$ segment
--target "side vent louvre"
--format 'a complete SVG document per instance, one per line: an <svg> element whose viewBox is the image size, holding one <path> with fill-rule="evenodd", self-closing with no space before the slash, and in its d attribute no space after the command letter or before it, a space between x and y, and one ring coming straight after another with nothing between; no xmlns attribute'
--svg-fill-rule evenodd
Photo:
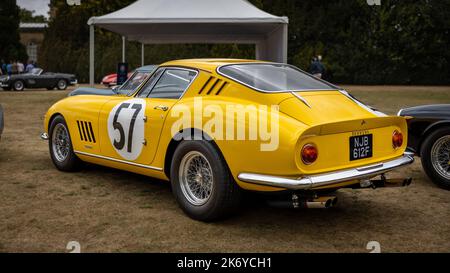
<svg viewBox="0 0 450 273"><path fill-rule="evenodd" d="M228 82L216 78L212 76L210 76L198 93L199 94L205 93L203 92L207 90L206 95L210 95L212 93L216 95L219 95L222 91L228 84Z"/></svg>
<svg viewBox="0 0 450 273"><path fill-rule="evenodd" d="M80 137L81 140L83 141L96 143L95 135L93 129L91 122L81 121L77 120L77 124Z"/></svg>
<svg viewBox="0 0 450 273"><path fill-rule="evenodd" d="M220 79L216 79L216 80L211 87L207 93L208 96L212 91L213 91L216 86L221 80Z"/></svg>
<svg viewBox="0 0 450 273"><path fill-rule="evenodd" d="M209 78L205 83L199 92L200 95L204 90L206 87L211 81L212 80L215 78L211 76Z"/></svg>
<svg viewBox="0 0 450 273"><path fill-rule="evenodd" d="M229 85L227 84L229 83L224 81L216 93L216 95L219 95L222 90L227 86L225 85Z"/></svg>

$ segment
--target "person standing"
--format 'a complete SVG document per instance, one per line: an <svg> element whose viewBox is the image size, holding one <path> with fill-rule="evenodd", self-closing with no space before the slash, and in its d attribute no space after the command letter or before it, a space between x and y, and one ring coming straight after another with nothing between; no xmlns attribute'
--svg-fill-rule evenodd
<svg viewBox="0 0 450 273"><path fill-rule="evenodd" d="M10 60L6 66L7 73L9 76L12 75L12 64Z"/></svg>
<svg viewBox="0 0 450 273"><path fill-rule="evenodd" d="M17 74L18 72L18 70L17 61L13 61L12 66L12 74Z"/></svg>
<svg viewBox="0 0 450 273"><path fill-rule="evenodd" d="M26 74L27 73L30 73L33 68L35 68L33 64L33 61L30 60L27 65L25 69Z"/></svg>
<svg viewBox="0 0 450 273"><path fill-rule="evenodd" d="M311 58L313 59L312 60L309 70L310 74L311 74L315 77L321 79L323 76L325 72L325 68L323 64L321 62L322 56L320 55L316 57Z"/></svg>
<svg viewBox="0 0 450 273"><path fill-rule="evenodd" d="M22 74L23 73L25 69L24 68L24 64L20 61L18 61L17 64L17 70L18 74Z"/></svg>
<svg viewBox="0 0 450 273"><path fill-rule="evenodd" d="M1 61L1 65L0 70L3 72L1 73L5 75L7 74L6 65L7 65L5 61L2 59Z"/></svg>

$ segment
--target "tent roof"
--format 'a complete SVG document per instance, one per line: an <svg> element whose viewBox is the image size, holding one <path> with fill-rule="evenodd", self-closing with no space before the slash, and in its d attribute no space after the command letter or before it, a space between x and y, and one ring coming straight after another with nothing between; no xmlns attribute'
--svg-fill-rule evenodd
<svg viewBox="0 0 450 273"><path fill-rule="evenodd" d="M269 23L288 24L288 18L275 16L265 12L257 8L245 0L139 0L120 10L98 17L93 17L89 19L88 24L98 25L119 24L160 23L262 23Z"/></svg>

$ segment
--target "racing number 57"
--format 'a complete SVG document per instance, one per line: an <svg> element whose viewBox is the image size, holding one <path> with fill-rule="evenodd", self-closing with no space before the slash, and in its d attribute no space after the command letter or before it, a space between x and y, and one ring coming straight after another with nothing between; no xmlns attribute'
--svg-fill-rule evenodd
<svg viewBox="0 0 450 273"><path fill-rule="evenodd" d="M122 150L124 148L125 144L125 139L127 139L127 152L130 153L132 152L132 146L134 126L135 124L136 118L139 113L142 109L142 104L132 104L131 109L135 110L134 111L134 112L131 119L130 120L130 124L128 132L128 136L125 136L125 132L122 125L118 120L119 115L122 109L127 109L129 108L131 104L129 103L122 103L118 108L114 116L113 122L113 126L114 130L118 130L120 135L120 137L118 141L114 139L114 143L113 144L118 150Z"/></svg>

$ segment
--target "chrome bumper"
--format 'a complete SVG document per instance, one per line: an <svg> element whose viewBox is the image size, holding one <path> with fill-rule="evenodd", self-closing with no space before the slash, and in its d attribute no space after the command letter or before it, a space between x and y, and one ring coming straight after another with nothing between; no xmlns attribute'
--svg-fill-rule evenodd
<svg viewBox="0 0 450 273"><path fill-rule="evenodd" d="M41 133L40 137L41 137L42 140L48 140L49 138L48 134L46 133Z"/></svg>
<svg viewBox="0 0 450 273"><path fill-rule="evenodd" d="M309 176L296 179L273 176L267 175L247 173L242 173L237 176L239 180L250 183L294 190L306 190L354 180L362 180L371 178L377 175L382 174L397 168L408 165L414 162L413 154L409 153L405 153L402 157L389 161L367 166L352 169Z"/></svg>
<svg viewBox="0 0 450 273"><path fill-rule="evenodd" d="M74 85L78 84L78 81L77 80L72 80L74 81L70 81L71 86L72 85Z"/></svg>

